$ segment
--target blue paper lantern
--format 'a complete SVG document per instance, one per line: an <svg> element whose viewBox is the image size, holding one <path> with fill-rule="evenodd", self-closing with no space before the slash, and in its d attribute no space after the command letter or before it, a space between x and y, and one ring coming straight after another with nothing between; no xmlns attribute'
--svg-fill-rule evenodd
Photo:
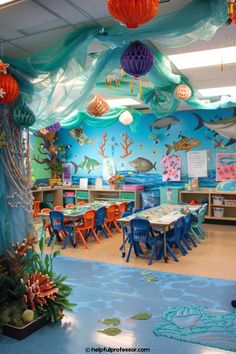
<svg viewBox="0 0 236 354"><path fill-rule="evenodd" d="M144 75L149 72L154 62L154 59L152 54L150 50L140 41L135 41L128 47L126 49L123 53L120 60L122 68L124 69L124 71L132 76L137 77Z"/></svg>
<svg viewBox="0 0 236 354"><path fill-rule="evenodd" d="M34 114L32 110L25 104L21 104L17 106L16 106L13 111L13 120L18 127L23 128L28 128L34 124L36 119Z"/></svg>

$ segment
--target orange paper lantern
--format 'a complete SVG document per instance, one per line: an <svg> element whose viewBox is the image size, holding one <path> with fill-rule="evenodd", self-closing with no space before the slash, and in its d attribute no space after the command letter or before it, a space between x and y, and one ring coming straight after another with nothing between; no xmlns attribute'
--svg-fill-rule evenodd
<svg viewBox="0 0 236 354"><path fill-rule="evenodd" d="M187 100L191 97L192 93L191 89L189 88L190 87L184 84L181 84L176 87L174 92L175 96L178 100Z"/></svg>
<svg viewBox="0 0 236 354"><path fill-rule="evenodd" d="M87 111L90 115L98 117L102 116L104 114L109 112L110 108L110 107L106 101L100 96L99 95L95 95L94 99L91 101L87 107Z"/></svg>
<svg viewBox="0 0 236 354"><path fill-rule="evenodd" d="M11 74L2 74L4 75L0 75L0 103L9 103L14 102L17 98L19 94L19 87L17 81L13 78Z"/></svg>
<svg viewBox="0 0 236 354"><path fill-rule="evenodd" d="M145 23L149 21L154 17L155 17L158 11L159 0L107 0L108 9L111 15L118 20L123 23L129 28L136 28L140 25Z"/></svg>

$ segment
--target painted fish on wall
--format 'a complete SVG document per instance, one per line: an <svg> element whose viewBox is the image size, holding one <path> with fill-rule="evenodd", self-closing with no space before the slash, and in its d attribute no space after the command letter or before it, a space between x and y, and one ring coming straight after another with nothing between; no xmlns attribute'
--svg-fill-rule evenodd
<svg viewBox="0 0 236 354"><path fill-rule="evenodd" d="M166 144L165 145L167 148L166 155L168 155L170 154L172 150L177 151L183 150L183 151L187 152L201 144L199 140L193 138L189 138L182 135L178 135L181 139L180 140L176 142L174 141L172 145Z"/></svg>
<svg viewBox="0 0 236 354"><path fill-rule="evenodd" d="M82 127L78 127L80 128L77 128L70 130L70 135L78 142L80 146L83 146L85 144L92 144L98 139L91 140L85 133Z"/></svg>
<svg viewBox="0 0 236 354"><path fill-rule="evenodd" d="M89 173L94 170L100 167L102 165L97 160L89 158L88 156L84 156L84 161L79 164L74 163L76 162L70 161L74 167L74 173L76 174L78 170L78 168L80 168L88 172Z"/></svg>
<svg viewBox="0 0 236 354"><path fill-rule="evenodd" d="M197 130L199 129L204 125L209 129L224 137L229 139L225 146L233 145L236 141L236 116L231 117L233 118L225 119L219 119L218 121L212 122L204 122L201 116L197 113L193 113L193 115L197 118L198 122L198 123L197 127L193 130ZM236 109L234 109L234 114L236 114Z"/></svg>
<svg viewBox="0 0 236 354"><path fill-rule="evenodd" d="M170 129L171 126L174 125L178 124L180 121L177 117L171 116L167 116L165 117L156 119L150 126L150 131L152 131L152 129L158 129L167 128L167 130Z"/></svg>
<svg viewBox="0 0 236 354"><path fill-rule="evenodd" d="M134 167L137 172L148 172L155 168L156 171L156 161L154 164L149 160L145 158L139 157L134 160L128 163L133 167Z"/></svg>

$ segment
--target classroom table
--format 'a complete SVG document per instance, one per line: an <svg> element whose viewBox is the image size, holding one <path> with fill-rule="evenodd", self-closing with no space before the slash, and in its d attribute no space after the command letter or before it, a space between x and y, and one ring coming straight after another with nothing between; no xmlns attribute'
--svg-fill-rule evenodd
<svg viewBox="0 0 236 354"><path fill-rule="evenodd" d="M74 240L75 242L76 228L76 223L78 219L82 219L83 216L87 211L92 210L97 210L100 208L105 206L106 208L110 206L115 204L118 205L126 201L124 200L109 200L104 201L98 201L81 205L74 206L70 208L65 208L59 211L59 212L63 213L64 217L68 220L71 220L73 224L73 228ZM50 215L49 211L46 213L42 213L42 212L37 214L42 220L43 225L44 225L44 220L45 220L49 219ZM44 227L43 226L42 229L40 235L40 240L43 236L44 231Z"/></svg>
<svg viewBox="0 0 236 354"><path fill-rule="evenodd" d="M130 224L130 221L135 218L145 218L150 222L151 226L156 228L163 233L164 237L164 259L167 264L168 260L166 246L166 231L180 218L185 216L184 212L188 211L189 212L197 212L201 207L201 205L176 205L165 204L147 209L136 213L124 218L117 219L122 225L123 233L122 256L124 258L126 254L125 251L125 239L124 224Z"/></svg>

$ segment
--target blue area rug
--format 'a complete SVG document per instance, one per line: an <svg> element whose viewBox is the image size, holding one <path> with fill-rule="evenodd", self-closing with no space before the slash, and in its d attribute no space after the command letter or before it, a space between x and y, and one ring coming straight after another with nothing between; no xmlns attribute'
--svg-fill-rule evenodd
<svg viewBox="0 0 236 354"><path fill-rule="evenodd" d="M158 336L162 336L182 341L199 344L207 346L226 350L236 352L236 312L231 312L209 311L206 307L200 306L185 306L181 305L181 306L172 307L165 312L162 317L162 321L154 328L154 333Z"/></svg>
<svg viewBox="0 0 236 354"><path fill-rule="evenodd" d="M22 341L19 341L0 335L0 354L84 354L88 352L107 352L103 349L115 348L113 352L123 352L119 348L129 349L131 353L133 348L137 348L136 352L144 352L145 347L150 354L206 354L222 354L228 352L188 342L178 341L162 336L158 337L153 333L153 329L157 323L161 322L163 313L170 307L195 305L207 307L217 312L219 311L230 312L232 309L230 304L232 299L236 297L236 282L220 279L214 279L139 269L71 258L57 257L55 261L55 271L68 276L68 283L74 287L70 300L76 304L73 313L67 313L63 321L55 324L45 326ZM111 337L96 331L107 328L99 320L115 317L119 318L121 333L115 337ZM138 321L130 318L139 313L148 313L153 316L147 321Z"/></svg>

